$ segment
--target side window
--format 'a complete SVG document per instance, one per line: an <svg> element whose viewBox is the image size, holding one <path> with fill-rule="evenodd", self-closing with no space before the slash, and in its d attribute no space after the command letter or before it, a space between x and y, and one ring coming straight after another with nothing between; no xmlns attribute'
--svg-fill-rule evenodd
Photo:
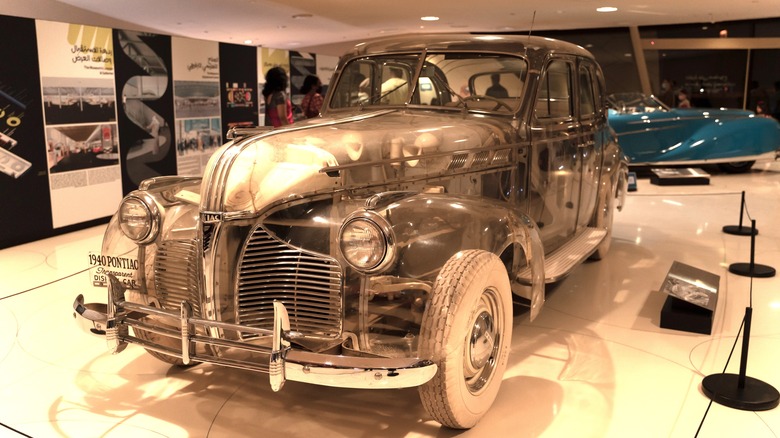
<svg viewBox="0 0 780 438"><path fill-rule="evenodd" d="M595 113L594 88L594 83L592 79L591 71L585 66L581 66L579 69L579 113L581 118L591 118Z"/></svg>
<svg viewBox="0 0 780 438"><path fill-rule="evenodd" d="M535 111L537 119L560 118L569 118L573 115L572 106L573 101L572 96L572 68L570 63L562 60L553 60L548 64L538 91Z"/></svg>

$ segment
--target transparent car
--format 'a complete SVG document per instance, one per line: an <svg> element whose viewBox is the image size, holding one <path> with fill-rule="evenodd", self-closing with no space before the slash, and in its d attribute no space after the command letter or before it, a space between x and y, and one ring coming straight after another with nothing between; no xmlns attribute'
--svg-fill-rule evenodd
<svg viewBox="0 0 780 438"><path fill-rule="evenodd" d="M329 386L366 389L418 387L423 405L434 419L451 428L472 428L494 402L506 368L515 318L535 318L543 306L545 284L560 280L587 258L601 259L609 249L614 209L621 209L626 187L627 162L609 130L602 72L590 53L578 46L545 38L447 34L398 37L359 46L341 58L325 100L321 116L279 129L240 129L211 157L203 178L161 177L148 180L125 198L108 226L101 253L93 256L104 277L96 281L108 302L87 303L81 294L73 306L91 331L105 334L117 352L134 343L161 360L183 367L203 362L267 373L273 390L280 390L286 380ZM513 315L513 304L528 308Z"/></svg>

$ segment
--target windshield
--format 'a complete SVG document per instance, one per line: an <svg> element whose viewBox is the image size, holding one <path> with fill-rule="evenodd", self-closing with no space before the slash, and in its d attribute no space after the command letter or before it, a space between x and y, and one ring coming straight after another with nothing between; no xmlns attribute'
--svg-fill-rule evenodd
<svg viewBox="0 0 780 438"><path fill-rule="evenodd" d="M609 95L607 99L608 106L620 113L627 114L648 113L658 111L667 111L669 108L664 104L651 95L649 96L636 92L626 93L617 93Z"/></svg>
<svg viewBox="0 0 780 438"><path fill-rule="evenodd" d="M463 109L507 113L514 113L519 106L525 83L527 66L524 59L510 56L473 53L431 53L425 58L419 76L415 77L419 66L420 54L370 56L352 60L344 67L333 92L329 105L329 109L359 108L373 106L421 105L443 108Z"/></svg>

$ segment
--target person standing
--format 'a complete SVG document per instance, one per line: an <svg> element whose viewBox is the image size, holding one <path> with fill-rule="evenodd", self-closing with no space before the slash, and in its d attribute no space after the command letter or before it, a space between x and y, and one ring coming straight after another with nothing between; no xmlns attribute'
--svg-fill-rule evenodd
<svg viewBox="0 0 780 438"><path fill-rule="evenodd" d="M682 89L680 89L677 96L678 98L678 103L677 107L680 108L691 108L691 104L688 98L688 95L686 90Z"/></svg>
<svg viewBox="0 0 780 438"><path fill-rule="evenodd" d="M505 87L500 84L500 74L491 74L491 81L492 85L487 89L485 94L492 97L497 98L508 98L508 93Z"/></svg>
<svg viewBox="0 0 780 438"><path fill-rule="evenodd" d="M304 80L304 82L300 91L306 95L302 98L301 106L305 118L313 118L319 116L320 111L323 104L323 96L321 95L322 85L320 79L314 75L308 75Z"/></svg>
<svg viewBox="0 0 780 438"><path fill-rule="evenodd" d="M292 106L291 102L287 94L288 78L286 71L281 67L276 66L270 69L266 74L266 82L262 91L266 107L264 125L276 127L293 124Z"/></svg>

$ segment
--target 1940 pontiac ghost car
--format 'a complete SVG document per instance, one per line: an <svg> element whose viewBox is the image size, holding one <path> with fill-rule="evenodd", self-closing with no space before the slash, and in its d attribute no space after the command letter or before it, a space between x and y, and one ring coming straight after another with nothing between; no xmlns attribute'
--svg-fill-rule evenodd
<svg viewBox="0 0 780 438"><path fill-rule="evenodd" d="M618 135L619 141L632 166L716 164L725 172L747 172L757 160L776 159L780 154L780 124L772 118L756 116L752 111L720 108L715 109L693 108L669 108L653 96L647 96L641 93L619 93L608 96L609 122Z"/></svg>
<svg viewBox="0 0 780 438"><path fill-rule="evenodd" d="M534 319L543 305L545 284L559 280L587 258L602 258L610 246L613 211L622 207L628 164L608 128L602 72L590 53L578 46L543 38L459 35L416 35L360 45L340 60L320 117L284 129L240 129L211 158L203 178L161 177L148 180L123 200L106 231L101 254L92 257L104 270L108 303L87 303L81 294L73 307L93 332L105 333L115 353L134 343L161 360L178 365L209 363L268 373L273 390L279 390L286 380L348 388L419 388L421 400L432 417L446 426L465 429L475 425L496 397L507 362L513 325L513 296L530 306L529 316Z"/></svg>

